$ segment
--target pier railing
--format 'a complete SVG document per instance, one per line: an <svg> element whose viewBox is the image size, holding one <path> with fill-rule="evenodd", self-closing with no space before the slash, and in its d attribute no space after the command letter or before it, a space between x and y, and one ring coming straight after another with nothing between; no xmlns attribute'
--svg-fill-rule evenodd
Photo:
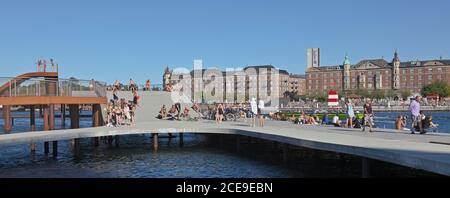
<svg viewBox="0 0 450 198"><path fill-rule="evenodd" d="M35 96L69 96L92 97L106 97L106 83L98 81L88 80L64 79L32 79L10 78L0 78L0 97L12 97Z"/></svg>
<svg viewBox="0 0 450 198"><path fill-rule="evenodd" d="M162 84L151 84L149 90L147 90L146 86L143 84L138 84L138 91L163 91L164 89ZM119 91L131 91L131 90L128 85L124 86L125 85L122 85ZM112 91L113 89L113 85L108 85L107 90Z"/></svg>

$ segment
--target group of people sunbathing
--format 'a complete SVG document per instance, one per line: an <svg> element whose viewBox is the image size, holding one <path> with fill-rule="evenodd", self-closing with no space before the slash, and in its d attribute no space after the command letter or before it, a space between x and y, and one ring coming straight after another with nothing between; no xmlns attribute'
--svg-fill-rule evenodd
<svg viewBox="0 0 450 198"><path fill-rule="evenodd" d="M107 117L107 126L114 126L129 125L133 123L135 119L135 115L136 105L134 105L132 101L128 102L123 98L117 101L111 100L108 104L107 109L106 107Z"/></svg>
<svg viewBox="0 0 450 198"><path fill-rule="evenodd" d="M320 123L320 119L319 116L315 115L309 116L311 115L305 115L303 111L301 115L297 119L293 113L292 117L290 119L290 121L294 122L296 124L303 124L312 125L316 125Z"/></svg>
<svg viewBox="0 0 450 198"><path fill-rule="evenodd" d="M166 120L187 120L191 119L190 114L190 110L187 106L183 108L185 109L181 113L181 104L179 103L174 103L168 110L164 104L160 109L158 116L156 117L157 119ZM198 114L198 118L202 117L202 115L200 111L200 107L198 106L195 102L191 108Z"/></svg>

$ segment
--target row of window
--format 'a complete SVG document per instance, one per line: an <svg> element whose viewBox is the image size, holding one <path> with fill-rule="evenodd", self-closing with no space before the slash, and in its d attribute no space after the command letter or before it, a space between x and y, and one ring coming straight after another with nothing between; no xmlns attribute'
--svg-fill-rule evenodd
<svg viewBox="0 0 450 198"><path fill-rule="evenodd" d="M445 72L445 68L426 68L428 69L420 68L412 68L408 69L401 69L401 74L413 73L417 72L418 73L429 72L429 73L434 71L435 72L440 73ZM323 75L324 78L340 76L343 74L341 73L324 73L326 74L308 74L308 78L321 78L322 76ZM372 71L368 71L366 72L360 72L358 73L363 73L369 75L380 75L382 71L381 72L379 71L374 72ZM390 71L391 70L384 70L385 75L389 75ZM352 77L354 74L355 76L355 72L351 72ZM446 68L448 69L446 70L450 72L450 68Z"/></svg>

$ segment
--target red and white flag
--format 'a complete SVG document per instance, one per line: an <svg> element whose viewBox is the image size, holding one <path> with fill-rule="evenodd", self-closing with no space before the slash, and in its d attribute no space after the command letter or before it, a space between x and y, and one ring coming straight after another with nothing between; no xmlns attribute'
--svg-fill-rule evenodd
<svg viewBox="0 0 450 198"><path fill-rule="evenodd" d="M338 98L339 100L338 93L335 91L329 91L328 94L328 106L331 107L335 107L339 105Z"/></svg>

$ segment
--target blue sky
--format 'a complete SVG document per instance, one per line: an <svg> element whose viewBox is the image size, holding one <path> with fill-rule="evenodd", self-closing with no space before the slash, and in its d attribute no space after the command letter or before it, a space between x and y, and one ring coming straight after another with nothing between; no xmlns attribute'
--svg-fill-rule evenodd
<svg viewBox="0 0 450 198"><path fill-rule="evenodd" d="M149 78L155 83L161 83L161 76L165 66L192 68L193 60L199 58L203 59L204 66L221 68L263 64L272 64L293 73L304 73L306 65L306 49L310 47L321 47L322 65L340 64L347 52L352 62L365 58L385 58L390 61L396 48L402 60L450 58L450 1L446 0L409 1L405 0L216 0L96 0L74 0L70 1L46 0L0 0L0 76L11 76L35 70L36 58L55 58L60 64L60 72L63 77L73 76L83 79L93 78L111 83L116 79L126 81L131 77L142 83Z"/></svg>

